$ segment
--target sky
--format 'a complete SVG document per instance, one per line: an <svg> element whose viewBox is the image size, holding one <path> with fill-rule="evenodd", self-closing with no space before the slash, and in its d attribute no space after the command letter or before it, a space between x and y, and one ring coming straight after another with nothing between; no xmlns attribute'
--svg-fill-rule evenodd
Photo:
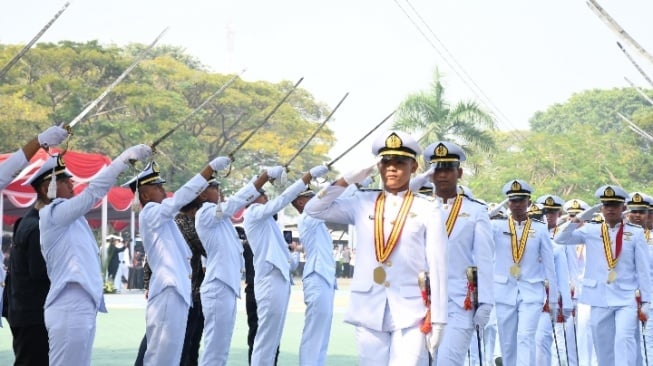
<svg viewBox="0 0 653 366"><path fill-rule="evenodd" d="M134 42L148 44L165 28L170 27L160 44L180 46L215 73L236 73L245 68L244 80L295 81L304 76L301 87L312 93L316 99L333 107L347 91L350 95L328 124L338 139L329 156L334 158L349 147L398 106L407 95L429 89L435 67L443 74L446 100L450 102L475 101L496 116L501 130L527 129L530 116L554 104L565 102L572 94L595 88L628 87L625 76L641 87L650 87L616 45L617 35L596 16L583 0L526 1L522 0L343 0L320 1L300 0L226 0L222 1L196 0L175 1L169 0L74 0L58 20L41 38L42 42L98 40L102 43L122 46ZM26 44L66 2L59 0L2 1L0 8L0 44ZM609 14L648 51L653 52L653 2L649 0L598 0ZM351 156L371 157L371 137L351 152ZM627 49L649 75L653 75L653 67L631 47ZM356 169L360 159L348 157L335 166L340 170ZM382 129L391 127L391 120Z"/></svg>

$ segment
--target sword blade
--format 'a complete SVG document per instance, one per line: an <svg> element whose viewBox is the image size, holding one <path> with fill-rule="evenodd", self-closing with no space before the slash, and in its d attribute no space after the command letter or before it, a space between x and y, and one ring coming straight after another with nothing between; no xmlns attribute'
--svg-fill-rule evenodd
<svg viewBox="0 0 653 366"><path fill-rule="evenodd" d="M330 119L347 97L348 97L349 93L347 92L337 104L334 108L319 126L315 130L312 134L304 143L287 162L284 166L288 172L288 168L290 165L308 145Z"/></svg>
<svg viewBox="0 0 653 366"><path fill-rule="evenodd" d="M357 146L370 135L375 131L391 117L393 116L396 111L397 110L393 111L379 123L375 126L367 133L360 139L342 153L337 157L325 165L330 168L338 161L353 149Z"/></svg>
<svg viewBox="0 0 653 366"><path fill-rule="evenodd" d="M235 75L226 83L220 87L217 91L212 94L207 98L180 122L155 141L149 146L153 149L164 140L168 137L179 128L186 123L198 112L208 103L219 95L223 93L225 89L235 82L247 69L243 69L239 74Z"/></svg>
<svg viewBox="0 0 653 366"><path fill-rule="evenodd" d="M235 153L242 148L245 144L269 119L296 89L303 80L305 78L301 77L296 83L284 96L265 117L259 125L253 130L250 133L228 156L231 158L232 162L235 160L234 157Z"/></svg>
<svg viewBox="0 0 653 366"><path fill-rule="evenodd" d="M92 109L96 107L98 103L102 100L125 78L146 56L149 52L154 46L163 36L167 32L168 28L165 28L155 39L152 43L151 43L141 52L133 63L111 84L104 90L104 92L93 101L78 115L65 127L71 128L81 121Z"/></svg>
<svg viewBox="0 0 653 366"><path fill-rule="evenodd" d="M3 79L6 74L13 65L21 59L24 55L49 28L59 17L67 8L70 4L70 2L66 2L64 5L44 27L37 33L35 37L31 40L0 70L0 80Z"/></svg>

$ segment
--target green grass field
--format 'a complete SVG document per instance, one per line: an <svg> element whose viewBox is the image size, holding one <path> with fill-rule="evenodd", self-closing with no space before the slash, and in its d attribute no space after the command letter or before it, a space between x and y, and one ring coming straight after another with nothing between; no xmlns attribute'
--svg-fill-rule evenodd
<svg viewBox="0 0 653 366"><path fill-rule="evenodd" d="M133 291L129 294L107 295L106 300L109 314L97 314L97 329L91 365L100 366L133 365L145 328L145 301L141 292ZM343 313L348 297L348 289L337 291L327 366L356 365L356 350L353 326L343 323ZM299 347L304 320L304 306L301 285L293 286L287 319L281 342L279 365L297 365L299 358ZM229 358L228 365L241 366L247 365L247 325L243 299L238 302L238 311ZM12 337L5 318L3 320L4 328L0 328L0 366L13 365Z"/></svg>

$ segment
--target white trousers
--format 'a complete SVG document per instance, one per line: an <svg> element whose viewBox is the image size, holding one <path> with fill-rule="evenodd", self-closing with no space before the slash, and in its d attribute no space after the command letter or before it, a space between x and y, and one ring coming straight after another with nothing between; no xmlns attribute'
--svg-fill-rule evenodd
<svg viewBox="0 0 653 366"><path fill-rule="evenodd" d="M254 341L251 364L257 366L274 365L275 355L280 342L286 317L290 293L290 284L276 267L268 273L260 276L256 276L254 288L255 296L257 304L258 328Z"/></svg>
<svg viewBox="0 0 653 366"><path fill-rule="evenodd" d="M426 347L425 335L421 331L418 326L386 332L380 332L359 326L356 326L356 337L359 356L359 366L428 366L428 351Z"/></svg>
<svg viewBox="0 0 653 366"><path fill-rule="evenodd" d="M498 303L495 305L496 309L497 321L502 355L503 365L508 366L531 366L532 356L535 346L534 338L543 304L539 303L525 303L519 300L516 306Z"/></svg>
<svg viewBox="0 0 653 366"><path fill-rule="evenodd" d="M464 309L452 301L448 301L448 319L445 327L442 341L437 351L436 365L443 365L460 366L464 365L466 355L470 345L470 341L475 333L472 322L473 318L473 311ZM477 341L475 335L473 340Z"/></svg>
<svg viewBox="0 0 653 366"><path fill-rule="evenodd" d="M188 306L184 300L173 287L167 287L154 297L148 299L146 310L146 329L147 349L144 358L144 366L178 366L180 362L186 328L188 313Z"/></svg>
<svg viewBox="0 0 653 366"><path fill-rule="evenodd" d="M118 293L122 291L122 277L125 277L128 282L129 273L129 269L127 265L122 263L121 262L118 266L114 279L114 287Z"/></svg>
<svg viewBox="0 0 653 366"><path fill-rule="evenodd" d="M300 361L300 366L320 366L325 365L327 351L330 335L333 313L333 308L335 291L334 286L329 284L322 276L316 273L312 273L303 279L303 283L304 301L306 305L305 320L301 341L299 353Z"/></svg>
<svg viewBox="0 0 653 366"><path fill-rule="evenodd" d="M636 365L636 352L639 351L636 346L637 325L638 321L636 304L628 306L610 307L591 307L591 324L593 337L599 366L630 365ZM614 362L618 359L618 363Z"/></svg>
<svg viewBox="0 0 653 366"><path fill-rule="evenodd" d="M493 365L496 356L500 356L500 348L495 346L497 343L497 329L495 308L493 308L490 314L490 320L480 334L481 338L481 345L482 349L481 352L483 359L483 365ZM480 365L479 359L478 342L474 333L470 342L470 348L469 352L470 364L476 366ZM499 352L495 355L495 350L498 350Z"/></svg>
<svg viewBox="0 0 653 366"><path fill-rule="evenodd" d="M91 357L96 328L97 309L90 295L78 283L69 283L56 298L44 311L45 324L48 332L49 344L49 365L54 366L82 366L91 364Z"/></svg>
<svg viewBox="0 0 653 366"><path fill-rule="evenodd" d="M589 305L578 303L576 311L577 319L576 330L578 349L578 366L597 366L598 364L592 335L590 317L591 319L591 308Z"/></svg>
<svg viewBox="0 0 653 366"><path fill-rule="evenodd" d="M228 358L236 317L236 303L237 299L233 289L220 280L215 279L201 286L201 299L204 318L204 328L203 332L204 348L204 352L202 356L200 365L204 366L213 365L226 365Z"/></svg>

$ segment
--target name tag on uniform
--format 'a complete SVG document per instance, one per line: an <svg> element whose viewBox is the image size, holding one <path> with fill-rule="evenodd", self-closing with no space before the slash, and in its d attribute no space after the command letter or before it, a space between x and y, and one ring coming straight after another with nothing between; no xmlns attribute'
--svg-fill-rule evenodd
<svg viewBox="0 0 653 366"><path fill-rule="evenodd" d="M458 217L468 217L471 215L467 214L469 213L463 212L459 214Z"/></svg>

